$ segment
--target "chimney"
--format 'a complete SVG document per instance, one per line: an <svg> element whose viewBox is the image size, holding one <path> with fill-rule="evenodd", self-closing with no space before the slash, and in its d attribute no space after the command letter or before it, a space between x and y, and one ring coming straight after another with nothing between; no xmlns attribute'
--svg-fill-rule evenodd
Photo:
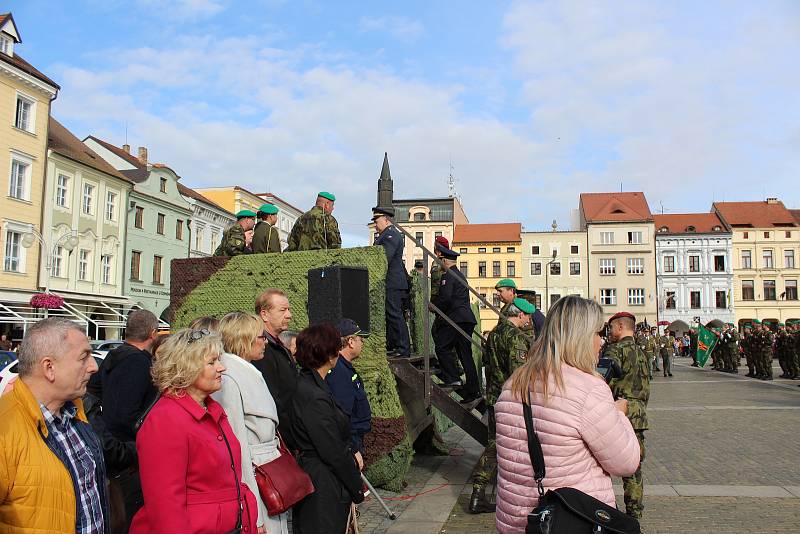
<svg viewBox="0 0 800 534"><path fill-rule="evenodd" d="M778 202L778 201L777 197L769 197L766 199L766 203L769 204L777 204Z"/></svg>
<svg viewBox="0 0 800 534"><path fill-rule="evenodd" d="M123 145L122 146L122 150L129 154L130 154L130 149L131 149L130 145L126 144L125 144Z"/></svg>
<svg viewBox="0 0 800 534"><path fill-rule="evenodd" d="M138 157L139 161L143 164L147 164L148 155L147 148L145 147L139 147L138 150Z"/></svg>

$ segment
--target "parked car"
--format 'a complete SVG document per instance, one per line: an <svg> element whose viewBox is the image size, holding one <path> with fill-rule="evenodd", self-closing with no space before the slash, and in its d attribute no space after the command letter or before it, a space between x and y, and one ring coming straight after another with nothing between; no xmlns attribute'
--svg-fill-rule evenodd
<svg viewBox="0 0 800 534"><path fill-rule="evenodd" d="M95 341L90 341L90 345L92 346L93 354L96 356L102 356L102 358L105 358L108 352L121 345L125 342L121 340L97 340Z"/></svg>
<svg viewBox="0 0 800 534"><path fill-rule="evenodd" d="M16 354L15 359L1 368L0 373L0 396L6 393L11 387L11 386L18 376L18 362L16 359ZM98 354L92 353L99 367L102 366L106 353Z"/></svg>

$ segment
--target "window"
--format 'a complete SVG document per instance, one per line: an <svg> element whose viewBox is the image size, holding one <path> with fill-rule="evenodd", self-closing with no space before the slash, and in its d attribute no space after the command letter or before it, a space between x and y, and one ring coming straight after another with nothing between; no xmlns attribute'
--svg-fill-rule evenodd
<svg viewBox="0 0 800 534"><path fill-rule="evenodd" d="M673 256L665 256L664 259L664 272L675 272L675 257Z"/></svg>
<svg viewBox="0 0 800 534"><path fill-rule="evenodd" d="M418 213L414 213L413 218L414 221L417 222L425 221L425 214L421 212L416 212Z"/></svg>
<svg viewBox="0 0 800 534"><path fill-rule="evenodd" d="M22 233L10 230L6 232L4 263L4 270L12 272L23 272L23 263L21 253L21 247Z"/></svg>
<svg viewBox="0 0 800 534"><path fill-rule="evenodd" d="M748 239L749 237L749 232L745 231L744 233L743 231L743 239Z"/></svg>
<svg viewBox="0 0 800 534"><path fill-rule="evenodd" d="M142 229L143 229L143 220L144 208L142 207L137 206L135 209L135 228Z"/></svg>
<svg viewBox="0 0 800 534"><path fill-rule="evenodd" d="M486 262L484 261L479 261L478 268L478 277L485 277L487 276L486 267Z"/></svg>
<svg viewBox="0 0 800 534"><path fill-rule="evenodd" d="M763 249L763 268L774 268L773 255L773 251L770 249Z"/></svg>
<svg viewBox="0 0 800 534"><path fill-rule="evenodd" d="M645 292L644 288L628 288L628 305L645 305Z"/></svg>
<svg viewBox="0 0 800 534"><path fill-rule="evenodd" d="M751 301L755 299L754 288L754 280L742 280L742 300Z"/></svg>
<svg viewBox="0 0 800 534"><path fill-rule="evenodd" d="M502 306L501 305L499 294L495 293L493 293L492 298L492 302L493 306L498 307Z"/></svg>
<svg viewBox="0 0 800 534"><path fill-rule="evenodd" d="M627 273L630 275L640 275L644 274L644 262L643 258L627 258Z"/></svg>
<svg viewBox="0 0 800 534"><path fill-rule="evenodd" d="M424 245L424 236L423 232L416 232L415 235L415 240L418 245Z"/></svg>
<svg viewBox="0 0 800 534"><path fill-rule="evenodd" d="M35 101L17 94L15 122L15 127L22 130L32 133L34 132L35 116Z"/></svg>
<svg viewBox="0 0 800 534"><path fill-rule="evenodd" d="M697 309L701 308L701 295L700 291L690 291L690 307L693 309Z"/></svg>
<svg viewBox="0 0 800 534"><path fill-rule="evenodd" d="M570 275L574 275L573 276L582 274L581 273L580 262L570 262L569 267L570 265Z"/></svg>
<svg viewBox="0 0 800 534"><path fill-rule="evenodd" d="M88 215L92 215L94 206L93 203L94 186L90 184L84 184L83 189L82 212Z"/></svg>
<svg viewBox="0 0 800 534"><path fill-rule="evenodd" d="M600 289L600 305L616 305L616 289Z"/></svg>
<svg viewBox="0 0 800 534"><path fill-rule="evenodd" d="M764 234L763 234L765 239L768 239L770 237L770 233L768 232L764 232Z"/></svg>
<svg viewBox="0 0 800 534"><path fill-rule="evenodd" d="M550 264L550 275L560 275L561 273L561 263L559 262L553 262L551 263Z"/></svg>
<svg viewBox="0 0 800 534"><path fill-rule="evenodd" d="M479 297L480 296L482 300L479 300L478 303L479 308L486 308L486 306L483 301L486 300L487 295L485 294L487 293L479 293Z"/></svg>
<svg viewBox="0 0 800 534"><path fill-rule="evenodd" d="M784 296L785 300L798 300L797 280L785 280L785 294Z"/></svg>
<svg viewBox="0 0 800 534"><path fill-rule="evenodd" d="M752 254L750 250L741 250L741 269L752 269Z"/></svg>
<svg viewBox="0 0 800 534"><path fill-rule="evenodd" d="M162 177L161 179L160 177L160 192L165 193L167 192L167 179Z"/></svg>
<svg viewBox="0 0 800 534"><path fill-rule="evenodd" d="M205 229L204 227L197 227L195 230L195 247L194 245L195 250L203 250L204 233Z"/></svg>
<svg viewBox="0 0 800 534"><path fill-rule="evenodd" d="M557 293L551 293L550 296L550 307L552 307L561 297L561 295Z"/></svg>
<svg viewBox="0 0 800 534"><path fill-rule="evenodd" d="M611 231L603 231L605 232L600 232L600 243L603 244L614 244L614 233Z"/></svg>
<svg viewBox="0 0 800 534"><path fill-rule="evenodd" d="M666 309L676 309L676 304L675 291L666 291L665 306Z"/></svg>
<svg viewBox="0 0 800 534"><path fill-rule="evenodd" d="M68 185L69 181L69 177L63 174L59 173L57 178L56 193L56 205L60 207L67 207Z"/></svg>
<svg viewBox="0 0 800 534"><path fill-rule="evenodd" d="M515 271L515 262L513 261L507 261L507 277L508 277L512 278L516 276Z"/></svg>
<svg viewBox="0 0 800 534"><path fill-rule="evenodd" d="M763 284L764 292L764 300L776 300L776 285L775 280L764 280Z"/></svg>
<svg viewBox="0 0 800 534"><path fill-rule="evenodd" d="M131 280L141 281L140 275L141 251L132 251L131 260Z"/></svg>
<svg viewBox="0 0 800 534"><path fill-rule="evenodd" d="M103 284L112 284L112 257L109 255L101 255L101 280Z"/></svg>
<svg viewBox="0 0 800 534"><path fill-rule="evenodd" d="M784 250L784 268L795 268L795 263L794 250L788 249L790 250Z"/></svg>
<svg viewBox="0 0 800 534"><path fill-rule="evenodd" d="M478 249L478 253L486 253L486 248L484 247L479 247Z"/></svg>
<svg viewBox="0 0 800 534"><path fill-rule="evenodd" d="M616 269L616 259L600 259L600 275L615 275Z"/></svg>
<svg viewBox="0 0 800 534"><path fill-rule="evenodd" d="M62 270L63 250L63 246L56 246L53 255L52 262L51 275L54 277L62 277Z"/></svg>
<svg viewBox="0 0 800 534"><path fill-rule="evenodd" d="M210 249L213 253L216 249L219 244L220 239L219 232L217 231L212 231L211 234L211 245Z"/></svg>
<svg viewBox="0 0 800 534"><path fill-rule="evenodd" d="M792 232L790 231L785 231L785 238L789 239L792 236Z"/></svg>
<svg viewBox="0 0 800 534"><path fill-rule="evenodd" d="M492 252L495 253L499 253L501 252L501 248L499 247L493 247Z"/></svg>
<svg viewBox="0 0 800 534"><path fill-rule="evenodd" d="M460 247L459 252L460 254L464 254L468 252L466 251L469 250L465 247L461 248Z"/></svg>
<svg viewBox="0 0 800 534"><path fill-rule="evenodd" d="M577 245L571 245L570 249L570 253L574 255L580 254L579 253L579 246Z"/></svg>
<svg viewBox="0 0 800 534"><path fill-rule="evenodd" d="M531 249L531 254L534 255L539 255L540 253L540 247L538 246L532 246Z"/></svg>
<svg viewBox="0 0 800 534"><path fill-rule="evenodd" d="M507 247L506 250L507 253L515 253L515 247Z"/></svg>
<svg viewBox="0 0 800 534"><path fill-rule="evenodd" d="M628 244L643 244L643 233L640 231L633 231L628 233Z"/></svg>
<svg viewBox="0 0 800 534"><path fill-rule="evenodd" d="M700 255L689 255L689 272L700 272Z"/></svg>
<svg viewBox="0 0 800 534"><path fill-rule="evenodd" d="M3 34L0 38L0 52L10 56L14 55L13 54L13 41L8 37Z"/></svg>
<svg viewBox="0 0 800 534"><path fill-rule="evenodd" d="M468 262L464 261L463 261L459 263L459 269L464 276L464 277L468 277Z"/></svg>
<svg viewBox="0 0 800 534"><path fill-rule="evenodd" d="M165 214L158 213L157 218L157 226L156 230L159 235L164 235L165 229Z"/></svg>
<svg viewBox="0 0 800 534"><path fill-rule="evenodd" d="M501 262L499 261L494 261L492 262L493 268L493 277L500 277L501 275Z"/></svg>
<svg viewBox="0 0 800 534"><path fill-rule="evenodd" d="M176 239L181 240L183 239L183 220L176 220Z"/></svg>
<svg viewBox="0 0 800 534"><path fill-rule="evenodd" d="M12 156L9 189L9 196L17 199L24 200L28 200L28 180L32 163L20 160Z"/></svg>
<svg viewBox="0 0 800 534"><path fill-rule="evenodd" d="M163 257L155 255L153 258L153 284L162 284L162 263Z"/></svg>
<svg viewBox="0 0 800 534"><path fill-rule="evenodd" d="M90 261L91 251L82 248L79 252L78 275L78 279L82 281L88 281L90 278Z"/></svg>
<svg viewBox="0 0 800 534"><path fill-rule="evenodd" d="M542 295L537 293L535 293L533 298L536 308L541 310L542 306L541 304L542 300Z"/></svg>
<svg viewBox="0 0 800 534"><path fill-rule="evenodd" d="M726 268L725 267L725 255L714 255L714 268L715 272L725 272Z"/></svg>
<svg viewBox="0 0 800 534"><path fill-rule="evenodd" d="M108 190L107 194L106 211L105 216L106 220L111 221L116 221L116 200L117 194Z"/></svg>
<svg viewBox="0 0 800 534"><path fill-rule="evenodd" d="M541 275L542 273L542 264L539 262L532 262L530 265L530 273L532 276Z"/></svg>
<svg viewBox="0 0 800 534"><path fill-rule="evenodd" d="M726 291L717 290L715 293L715 303L717 309L723 309L727 308L727 295Z"/></svg>

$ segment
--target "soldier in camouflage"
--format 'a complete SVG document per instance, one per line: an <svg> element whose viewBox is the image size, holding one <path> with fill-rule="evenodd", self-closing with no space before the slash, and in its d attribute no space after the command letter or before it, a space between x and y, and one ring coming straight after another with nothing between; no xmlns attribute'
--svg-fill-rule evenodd
<svg viewBox="0 0 800 534"><path fill-rule="evenodd" d="M297 219L291 231L288 241L287 251L324 250L341 248L341 238L337 222L331 213L334 209L335 197L332 193L322 191L318 194L315 206Z"/></svg>
<svg viewBox="0 0 800 534"><path fill-rule="evenodd" d="M535 311L535 307L523 298L515 298L503 308L503 317L489 334L486 341L483 353L483 361L486 377L486 391L485 396L488 413L488 443L474 470L472 479L473 489L469 505L469 513L493 513L496 507L486 498L486 485L494 482L497 474L496 453L496 431L493 407L502 390L503 385L515 370L525 361L529 347L529 338L523 333L523 329L530 324L532 315Z"/></svg>
<svg viewBox="0 0 800 534"><path fill-rule="evenodd" d="M793 339L794 347L793 345L792 372L792 379L796 380L800 379L800 320L795 320L792 329Z"/></svg>
<svg viewBox="0 0 800 534"><path fill-rule="evenodd" d="M662 361L663 371L663 377L672 377L671 368L672 370L672 356L674 352L674 338L669 331L665 330L664 334L658 337L657 343Z"/></svg>
<svg viewBox="0 0 800 534"><path fill-rule="evenodd" d="M276 228L278 209L274 204L266 203L259 208L258 213L259 222L255 226L252 245L253 252L257 254L268 253L281 252L279 230Z"/></svg>
<svg viewBox="0 0 800 534"><path fill-rule="evenodd" d="M775 353L778 359L782 373L779 378L791 378L790 369L791 366L790 361L793 357L793 347L794 341L787 331L784 323L778 323L778 331L775 337Z"/></svg>
<svg viewBox="0 0 800 534"><path fill-rule="evenodd" d="M763 324L761 324L760 336L758 338L759 342L758 344L761 366L761 379L769 381L773 380L772 362L773 358L773 351L774 335L770 328Z"/></svg>
<svg viewBox="0 0 800 534"><path fill-rule="evenodd" d="M658 369L654 366L657 361L656 355L657 349L656 337L651 330L645 328L643 342L641 345L647 359L650 379L652 379L654 371Z"/></svg>
<svg viewBox="0 0 800 534"><path fill-rule="evenodd" d="M502 304L501 313L513 302L516 297L517 287L515 282L509 278L499 280L494 288L497 293Z"/></svg>
<svg viewBox="0 0 800 534"><path fill-rule="evenodd" d="M236 213L237 222L224 232L221 241L213 255L216 256L235 256L243 254L247 254L251 252L248 234L254 227L256 214L250 210L241 210Z"/></svg>
<svg viewBox="0 0 800 534"><path fill-rule="evenodd" d="M627 312L620 312L609 318L609 339L611 343L604 352L605 356L614 359L622 370L621 378L611 380L610 386L615 398L625 398L628 402L628 417L640 443L641 461L645 460L645 431L649 428L646 410L650 391L649 370L645 354L634 342L633 335L635 324L635 317ZM643 485L641 463L632 477L623 477L624 499L627 514L636 518L641 518L643 510Z"/></svg>
<svg viewBox="0 0 800 534"><path fill-rule="evenodd" d="M697 361L698 336L696 328L692 327L689 332L690 342L690 347L689 347L691 358L694 360L691 366L698 367L699 365Z"/></svg>
<svg viewBox="0 0 800 534"><path fill-rule="evenodd" d="M729 368L727 372L735 374L738 374L738 370L740 362L739 351L739 336L732 324L727 324L726 335L725 340L729 357Z"/></svg>

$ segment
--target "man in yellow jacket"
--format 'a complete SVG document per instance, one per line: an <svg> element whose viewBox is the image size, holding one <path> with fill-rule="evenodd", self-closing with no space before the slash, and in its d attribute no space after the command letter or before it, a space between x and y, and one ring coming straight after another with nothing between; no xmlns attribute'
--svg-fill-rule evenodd
<svg viewBox="0 0 800 534"><path fill-rule="evenodd" d="M75 534L110 533L103 456L100 443L86 419L80 398L85 394L89 378L98 369L86 336L77 324L63 318L51 318L39 322L27 331L19 350L19 377L9 392L0 399L0 533Z"/></svg>

